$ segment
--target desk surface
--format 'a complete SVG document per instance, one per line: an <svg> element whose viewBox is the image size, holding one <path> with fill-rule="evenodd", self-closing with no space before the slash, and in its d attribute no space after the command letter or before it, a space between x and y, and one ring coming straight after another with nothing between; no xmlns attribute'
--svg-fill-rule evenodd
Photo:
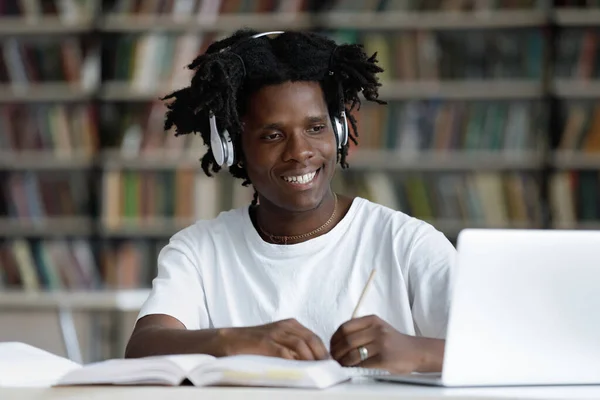
<svg viewBox="0 0 600 400"><path fill-rule="evenodd" d="M314 390L255 388L232 388L156 387L71 387L44 389L36 389L0 388L0 400L36 400L81 399L92 398L96 400L130 400L134 398L149 400L167 399L172 400L219 400L223 399L234 400L266 400L277 399L294 400L308 398L312 400L385 399L466 399L470 400L485 399L558 399L571 400L600 398L600 386L527 387L497 388L460 388L450 389L390 383L381 383L368 380L360 380L355 382L338 385L325 390Z"/></svg>

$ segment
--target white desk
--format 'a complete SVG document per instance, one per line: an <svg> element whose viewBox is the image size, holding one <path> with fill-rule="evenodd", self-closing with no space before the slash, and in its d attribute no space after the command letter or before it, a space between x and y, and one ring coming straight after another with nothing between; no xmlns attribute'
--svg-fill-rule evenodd
<svg viewBox="0 0 600 400"><path fill-rule="evenodd" d="M123 354L117 354L117 350L123 346L119 341L124 332L123 313L139 310L149 294L149 289L140 289L142 290L90 291L27 292L23 291L7 292L0 292L0 311L33 311L48 310L57 312L61 333L68 357L76 362L82 363L81 352L73 320L73 311L108 312L113 313L111 324L114 331L114 339L115 343L111 348L111 358L121 357Z"/></svg>
<svg viewBox="0 0 600 400"><path fill-rule="evenodd" d="M295 400L300 399L325 400L372 399L376 400L397 399L464 399L468 400L487 399L560 399L568 400L600 399L600 386L501 388L483 388L449 389L387 383L371 382L367 380L335 386L325 390L305 390L291 389L247 388L141 387L77 387L42 389L16 389L0 388L0 400L56 400L61 399L128 400L139 398L146 400L224 400Z"/></svg>

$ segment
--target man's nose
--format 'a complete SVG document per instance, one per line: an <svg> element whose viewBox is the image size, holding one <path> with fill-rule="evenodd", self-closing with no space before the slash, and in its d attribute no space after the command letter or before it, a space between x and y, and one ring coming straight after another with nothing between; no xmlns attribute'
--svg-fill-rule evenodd
<svg viewBox="0 0 600 400"><path fill-rule="evenodd" d="M286 137L285 150L282 156L283 161L289 161L293 160L298 162L303 163L314 155L314 151L313 147L307 137L301 132L293 132Z"/></svg>

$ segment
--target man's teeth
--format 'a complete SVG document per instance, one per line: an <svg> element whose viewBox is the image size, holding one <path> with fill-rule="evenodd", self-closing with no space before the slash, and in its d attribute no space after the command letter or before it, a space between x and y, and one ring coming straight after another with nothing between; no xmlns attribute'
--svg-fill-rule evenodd
<svg viewBox="0 0 600 400"><path fill-rule="evenodd" d="M283 177L284 180L288 182L304 184L312 181L316 175L316 171L311 173L310 173L299 176L297 176Z"/></svg>

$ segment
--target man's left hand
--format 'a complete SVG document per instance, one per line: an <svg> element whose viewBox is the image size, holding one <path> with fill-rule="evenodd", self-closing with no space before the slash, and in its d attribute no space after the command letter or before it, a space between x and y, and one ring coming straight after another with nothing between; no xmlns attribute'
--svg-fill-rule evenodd
<svg viewBox="0 0 600 400"><path fill-rule="evenodd" d="M353 319L341 325L331 338L330 351L332 358L338 361L342 366L358 366L366 368L376 368L383 369L396 374L404 374L414 372L437 372L441 371L445 340L411 336L400 333L389 324L375 315L364 317ZM362 352L364 360L361 360L361 347L367 350Z"/></svg>

